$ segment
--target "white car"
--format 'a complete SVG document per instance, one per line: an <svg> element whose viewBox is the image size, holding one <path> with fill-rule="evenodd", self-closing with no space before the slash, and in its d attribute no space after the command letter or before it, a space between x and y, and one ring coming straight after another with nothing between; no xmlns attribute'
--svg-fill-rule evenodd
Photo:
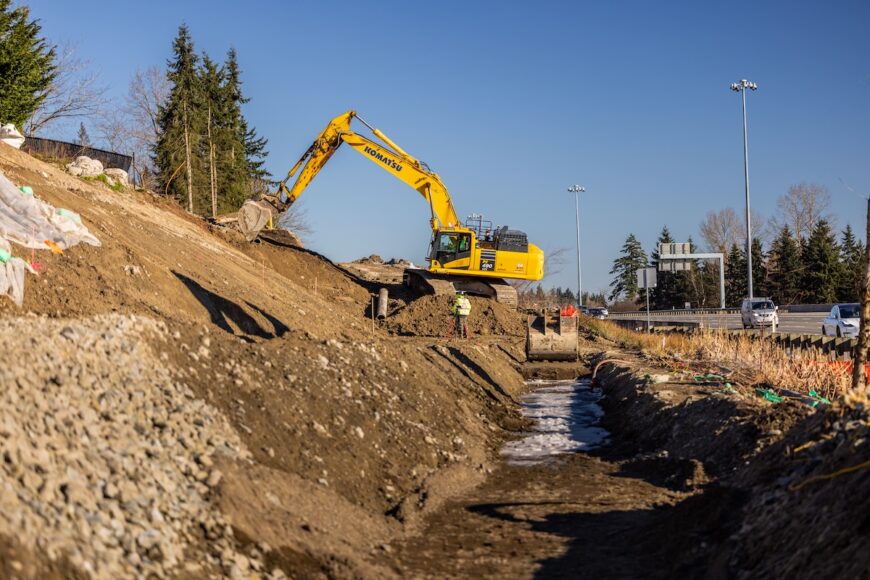
<svg viewBox="0 0 870 580"><path fill-rule="evenodd" d="M856 303L849 304L839 304L834 306L829 314L824 320L822 326L822 334L827 336L848 337L857 337L860 324L860 305Z"/></svg>
<svg viewBox="0 0 870 580"><path fill-rule="evenodd" d="M777 327L779 323L778 314L778 308L770 298L758 298L748 299L743 300L741 307L741 320L744 328L755 328L765 326Z"/></svg>

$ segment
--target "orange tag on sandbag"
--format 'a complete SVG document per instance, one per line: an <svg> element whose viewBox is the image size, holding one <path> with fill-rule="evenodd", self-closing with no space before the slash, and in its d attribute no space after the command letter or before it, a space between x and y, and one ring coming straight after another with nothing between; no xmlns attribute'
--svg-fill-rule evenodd
<svg viewBox="0 0 870 580"><path fill-rule="evenodd" d="M63 254L63 250L55 243L49 240L44 240L44 243L53 253L58 254Z"/></svg>

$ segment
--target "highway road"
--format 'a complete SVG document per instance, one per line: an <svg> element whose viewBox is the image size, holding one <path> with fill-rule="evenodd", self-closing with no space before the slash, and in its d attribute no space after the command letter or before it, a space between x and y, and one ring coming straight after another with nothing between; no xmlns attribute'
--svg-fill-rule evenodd
<svg viewBox="0 0 870 580"><path fill-rule="evenodd" d="M740 314L656 314L654 311L651 315L652 322L661 321L702 322L707 328L743 329ZM777 330L782 333L821 334L822 321L826 316L827 312L801 313L795 313L779 312L779 319L780 323ZM629 318L616 313L611 313L610 318ZM635 320L637 316L631 316Z"/></svg>

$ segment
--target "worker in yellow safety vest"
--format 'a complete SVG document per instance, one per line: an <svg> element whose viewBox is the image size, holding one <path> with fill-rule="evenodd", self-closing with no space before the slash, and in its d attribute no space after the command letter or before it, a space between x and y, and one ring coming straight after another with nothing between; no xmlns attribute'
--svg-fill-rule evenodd
<svg viewBox="0 0 870 580"><path fill-rule="evenodd" d="M471 304L464 292L458 292L451 310L455 318L455 331L457 336L461 338L468 338L468 332L467 319L471 312Z"/></svg>

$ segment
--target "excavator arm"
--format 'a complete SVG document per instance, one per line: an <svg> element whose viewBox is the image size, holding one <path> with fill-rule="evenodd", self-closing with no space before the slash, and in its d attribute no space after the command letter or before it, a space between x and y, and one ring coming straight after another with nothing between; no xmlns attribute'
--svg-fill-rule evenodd
<svg viewBox="0 0 870 580"><path fill-rule="evenodd" d="M277 200L281 209L285 209L294 203L324 166L341 144L345 143L377 165L418 192L429 205L432 230L438 230L444 227L452 228L461 224L448 192L438 175L430 170L425 164L408 154L379 130L369 125L353 111L349 111L332 119L279 185ZM383 144L377 142L352 130L350 126L354 117L360 120ZM300 174L288 189L287 182L293 178L298 170Z"/></svg>

